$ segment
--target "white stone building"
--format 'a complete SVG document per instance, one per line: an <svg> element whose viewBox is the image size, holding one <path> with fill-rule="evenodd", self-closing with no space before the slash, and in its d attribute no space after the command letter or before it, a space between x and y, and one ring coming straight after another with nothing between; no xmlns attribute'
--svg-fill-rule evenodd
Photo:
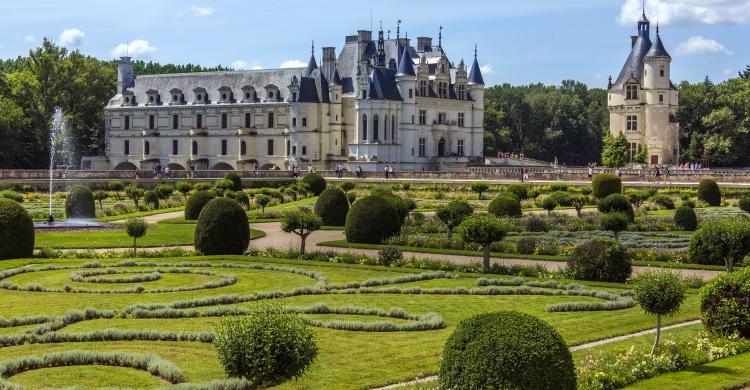
<svg viewBox="0 0 750 390"><path fill-rule="evenodd" d="M457 67L448 59L440 40L433 46L431 38L417 38L417 47L412 47L408 38L385 39L381 26L377 40L373 40L370 31L362 30L347 38L337 58L334 47L324 47L320 67L313 53L306 68L279 69L134 76L130 59L124 56L118 63L118 92L105 107L106 169L152 169L157 165L177 170L193 168L200 170L289 169L293 164L304 170L309 162L319 169L331 169L341 162L348 169L382 170L388 164L399 170L430 170L464 166L471 156L481 156L483 147L484 83L475 52L473 66L468 70L462 59Z"/></svg>
<svg viewBox="0 0 750 390"><path fill-rule="evenodd" d="M623 132L631 145L628 154L630 160L643 146L647 148L647 163L652 165L661 164L675 164L679 162L679 125L676 119L676 112L678 105L678 92L670 79L671 57L662 44L658 24L654 43L650 37L650 23L644 13L637 25L638 36L631 36L631 52L616 81L612 83L611 76L608 88L608 104L610 115L610 135L617 136Z"/></svg>

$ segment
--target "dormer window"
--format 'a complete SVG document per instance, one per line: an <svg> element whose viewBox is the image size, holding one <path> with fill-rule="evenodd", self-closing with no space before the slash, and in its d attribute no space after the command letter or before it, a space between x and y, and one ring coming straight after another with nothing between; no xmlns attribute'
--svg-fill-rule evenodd
<svg viewBox="0 0 750 390"><path fill-rule="evenodd" d="M170 105L180 105L185 104L184 94L183 93L180 89L174 88L170 90L171 100Z"/></svg>
<svg viewBox="0 0 750 390"><path fill-rule="evenodd" d="M207 92L205 88L199 87L193 90L193 91L195 95L194 104L209 104Z"/></svg>
<svg viewBox="0 0 750 390"><path fill-rule="evenodd" d="M233 94L231 88L230 88L226 86L221 86L223 87L219 88L220 99L219 103L231 103L233 99Z"/></svg>
<svg viewBox="0 0 750 390"><path fill-rule="evenodd" d="M161 103L160 96L158 91L153 89L149 89L146 93L147 97L147 101L146 105L149 106L156 105L160 105Z"/></svg>
<svg viewBox="0 0 750 390"><path fill-rule="evenodd" d="M247 85L242 87L243 98L241 102L246 103L255 102L257 99L257 94L254 87Z"/></svg>
<svg viewBox="0 0 750 390"><path fill-rule="evenodd" d="M465 85L463 84L459 84L458 87L458 99L462 100L466 100L465 91Z"/></svg>
<svg viewBox="0 0 750 390"><path fill-rule="evenodd" d="M626 85L625 88L626 96L626 100L637 100L638 98L638 85L634 85L632 84L630 85Z"/></svg>
<svg viewBox="0 0 750 390"><path fill-rule="evenodd" d="M266 93L266 97L267 95L266 101L278 101L281 97L277 86L270 84L265 87Z"/></svg>
<svg viewBox="0 0 750 390"><path fill-rule="evenodd" d="M133 92L129 90L127 90L122 93L123 97L123 101L122 106L136 106L137 104L135 96Z"/></svg>

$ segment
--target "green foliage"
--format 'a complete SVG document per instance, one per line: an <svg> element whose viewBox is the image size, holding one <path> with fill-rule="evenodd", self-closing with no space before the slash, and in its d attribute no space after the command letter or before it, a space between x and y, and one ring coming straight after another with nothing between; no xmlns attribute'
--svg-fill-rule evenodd
<svg viewBox="0 0 750 390"><path fill-rule="evenodd" d="M670 210L675 209L675 204L673 200L670 196L663 194L658 194L651 197L650 201L662 208Z"/></svg>
<svg viewBox="0 0 750 390"><path fill-rule="evenodd" d="M241 191L243 190L243 186L242 181L240 177L237 173L233 172L228 172L224 177L225 180L230 180L232 183L231 191Z"/></svg>
<svg viewBox="0 0 750 390"><path fill-rule="evenodd" d="M490 246L493 242L502 240L507 235L508 227L493 214L487 214L485 215L473 215L466 218L459 226L458 230L459 234L464 241L479 244L483 250L483 259L482 268L483 272L487 272L490 267L489 260Z"/></svg>
<svg viewBox="0 0 750 390"><path fill-rule="evenodd" d="M352 206L347 214L345 228L346 238L348 242L359 243L379 243L399 232L402 224L402 220L397 210L387 199L377 195L372 195L357 200Z"/></svg>
<svg viewBox="0 0 750 390"><path fill-rule="evenodd" d="M652 353L658 349L659 345L661 321L661 316L669 316L677 313L679 309L686 297L686 286L682 278L677 274L667 271L648 271L637 276L633 281L632 295L634 300L641 306L646 313L657 317L657 331Z"/></svg>
<svg viewBox="0 0 750 390"><path fill-rule="evenodd" d="M403 198L393 193L390 189L383 187L376 187L371 191L371 195L375 196L379 196L387 201L396 209L403 224L408 216L410 211L417 207L414 201L408 198Z"/></svg>
<svg viewBox="0 0 750 390"><path fill-rule="evenodd" d="M249 209L250 205L250 200L247 194L243 191L226 191L225 196L238 202L243 208L248 209Z"/></svg>
<svg viewBox="0 0 750 390"><path fill-rule="evenodd" d="M632 223L634 219L635 214L632 206L628 200L627 197L621 194L612 194L599 201L598 205L598 209L601 213L620 212L626 214L629 218Z"/></svg>
<svg viewBox="0 0 750 390"><path fill-rule="evenodd" d="M154 191L159 199L165 200L169 198L174 192L174 187L169 184L163 183L156 186L155 185Z"/></svg>
<svg viewBox="0 0 750 390"><path fill-rule="evenodd" d="M513 194L520 200L524 200L529 198L528 191L528 187L524 185L520 184L512 184L507 187L506 191Z"/></svg>
<svg viewBox="0 0 750 390"><path fill-rule="evenodd" d="M556 191L548 195L548 197L554 199L558 206L572 206L572 196L569 192L562 190L556 190Z"/></svg>
<svg viewBox="0 0 750 390"><path fill-rule="evenodd" d="M354 192L349 192L346 194L349 204L351 205L355 202L357 198L357 194Z"/></svg>
<svg viewBox="0 0 750 390"><path fill-rule="evenodd" d="M630 145L623 132L617 136L605 135L604 138L604 144L601 156L603 165L610 168L624 167L627 162L627 155Z"/></svg>
<svg viewBox="0 0 750 390"><path fill-rule="evenodd" d="M516 249L519 254L534 254L539 244L539 240L533 237L524 237L516 241Z"/></svg>
<svg viewBox="0 0 750 390"><path fill-rule="evenodd" d="M196 249L206 255L227 254L242 254L247 250L250 239L250 233L248 220L244 210L236 201L225 198L215 198L206 203L200 213L195 229L194 243Z"/></svg>
<svg viewBox="0 0 750 390"><path fill-rule="evenodd" d="M143 200L144 204L150 208L155 210L158 209L160 204L159 197L155 191L147 191L144 193Z"/></svg>
<svg viewBox="0 0 750 390"><path fill-rule="evenodd" d="M8 199L0 198L0 244L0 259L31 257L34 249L35 235L33 223L31 218L26 210L16 202Z"/></svg>
<svg viewBox="0 0 750 390"><path fill-rule="evenodd" d="M630 218L626 213L620 212L610 212L602 215L600 219L601 226L605 230L612 231L616 241L617 240L620 232L626 230L630 222Z"/></svg>
<svg viewBox="0 0 750 390"><path fill-rule="evenodd" d="M306 184L307 184L310 192L317 196L321 194L325 190L327 186L325 179L320 175L316 173L308 173L299 181Z"/></svg>
<svg viewBox="0 0 750 390"><path fill-rule="evenodd" d="M315 213L322 218L324 225L331 226L344 226L346 222L346 218L349 208L349 202L346 195L342 189L332 187L324 190L320 195L315 204L314 209Z"/></svg>
<svg viewBox="0 0 750 390"><path fill-rule="evenodd" d="M23 195L15 191L11 190L3 190L1 191L0 192L0 198L9 199L17 202L18 203L22 203L24 200Z"/></svg>
<svg viewBox="0 0 750 390"><path fill-rule="evenodd" d="M599 199L602 199L612 194L618 194L622 193L622 185L621 178L611 173L601 173L593 176L592 181L592 192L593 196Z"/></svg>
<svg viewBox="0 0 750 390"><path fill-rule="evenodd" d="M476 315L460 322L458 326L451 335L445 345L439 378L441 389L548 389L576 390L576 378L572 356L564 340L551 325L528 314L507 311Z"/></svg>
<svg viewBox="0 0 750 390"><path fill-rule="evenodd" d="M100 208L100 212L103 212L103 203L102 205L103 200L107 199L108 198L108 194L106 191L102 190L97 190L92 193L94 200L96 200L99 204Z"/></svg>
<svg viewBox="0 0 750 390"><path fill-rule="evenodd" d="M318 349L315 342L315 335L304 323L298 314L292 313L276 305L265 304L260 306L247 316L233 317L224 317L216 329L214 343L221 363L228 377L239 377L247 379L257 386L266 387L279 384L289 379L300 377L310 366L318 354Z"/></svg>
<svg viewBox="0 0 750 390"><path fill-rule="evenodd" d="M540 206L548 212L548 216L550 216L552 211L556 208L557 208L558 204L557 200L552 197L548 196L543 199Z"/></svg>
<svg viewBox="0 0 750 390"><path fill-rule="evenodd" d="M133 240L133 245L134 255L136 250L137 245L137 239L143 237L147 233L148 225L143 218L129 218L125 224L125 228L126 232Z"/></svg>
<svg viewBox="0 0 750 390"><path fill-rule="evenodd" d="M271 201L272 200L270 196L260 193L255 196L255 201L256 205L260 206L262 212L264 216L265 214L265 208Z"/></svg>
<svg viewBox="0 0 750 390"><path fill-rule="evenodd" d="M633 157L632 162L643 164L647 164L648 154L648 147L644 144L638 144L638 148L636 153Z"/></svg>
<svg viewBox="0 0 750 390"><path fill-rule="evenodd" d="M378 257L379 265L386 266L390 266L392 263L403 260L403 254L400 248L396 246L390 245L386 245L378 250Z"/></svg>
<svg viewBox="0 0 750 390"><path fill-rule="evenodd" d="M139 201L143 196L145 192L146 191L142 188L141 188L134 184L129 184L125 189L126 196L133 201L137 208L138 204L139 206Z"/></svg>
<svg viewBox="0 0 750 390"><path fill-rule="evenodd" d="M180 181L175 184L175 189L182 194L186 202L187 202L187 198L188 194L192 191L194 187L192 183L188 181Z"/></svg>
<svg viewBox="0 0 750 390"><path fill-rule="evenodd" d="M323 224L322 218L314 213L304 212L296 210L292 210L284 213L282 217L281 226L282 231L289 233L293 233L299 236L301 241L300 248L300 254L304 256L305 250L305 242L307 237L313 232L320 229Z"/></svg>
<svg viewBox="0 0 750 390"><path fill-rule="evenodd" d="M530 216L525 219L524 224L524 230L531 232L547 232L549 229L549 227L546 220L542 218L535 216Z"/></svg>
<svg viewBox="0 0 750 390"><path fill-rule="evenodd" d="M222 180L218 180L214 183L214 187L218 195L219 196L223 196L226 191L232 191L235 185L235 183L228 179L220 179Z"/></svg>
<svg viewBox="0 0 750 390"><path fill-rule="evenodd" d="M93 195L91 191L88 187L82 185L78 185L69 189L65 203L66 217L70 219L79 218L95 218L95 203Z"/></svg>
<svg viewBox="0 0 750 390"><path fill-rule="evenodd" d="M624 282L629 278L632 271L630 256L624 247L617 242L610 239L603 239L598 238L582 243L574 248L567 262L567 273L570 278L578 280L600 281L607 282Z"/></svg>
<svg viewBox="0 0 750 390"><path fill-rule="evenodd" d="M523 213L520 202L516 196L511 193L505 192L497 195L490 203L488 207L488 212L496 216L501 217L507 216L510 217L521 217Z"/></svg>
<svg viewBox="0 0 750 390"><path fill-rule="evenodd" d="M120 192L124 190L125 186L123 182L119 180L113 180L108 182L108 188L109 190L117 193L118 199L120 196Z"/></svg>
<svg viewBox="0 0 750 390"><path fill-rule="evenodd" d="M478 195L478 197L481 201L482 197L482 194L488 190L489 189L489 185L485 182L473 182L475 183L471 183L470 188L472 192L476 192Z"/></svg>
<svg viewBox="0 0 750 390"><path fill-rule="evenodd" d="M711 206L721 206L721 193L719 187L715 181L710 179L704 179L699 182L698 191L698 199L707 203Z"/></svg>
<svg viewBox="0 0 750 390"><path fill-rule="evenodd" d="M744 258L750 251L750 223L744 221L728 220L704 221L698 230L692 235L689 246L688 253L689 260L694 263L703 264L724 265L728 272L733 272L734 266L741 263Z"/></svg>
<svg viewBox="0 0 750 390"><path fill-rule="evenodd" d="M194 185L194 189L197 191L207 191L212 189L213 188L213 184L206 182L199 182Z"/></svg>
<svg viewBox="0 0 750 390"><path fill-rule="evenodd" d="M738 203L738 207L742 210L748 213L750 213L750 196L745 196L741 197Z"/></svg>
<svg viewBox="0 0 750 390"><path fill-rule="evenodd" d="M342 181L344 182L340 183L339 188L346 193L356 188L356 184L354 182L350 181Z"/></svg>
<svg viewBox="0 0 750 390"><path fill-rule="evenodd" d="M445 224L448 231L448 240L452 240L452 233L455 228L460 225L463 220L474 212L473 207L467 202L463 200L455 200L436 211L436 217Z"/></svg>
<svg viewBox="0 0 750 390"><path fill-rule="evenodd" d="M578 194L576 195L572 195L570 198L570 202L571 204L575 209L579 218L581 216L581 212L585 205L589 203L589 198L587 195Z"/></svg>
<svg viewBox="0 0 750 390"><path fill-rule="evenodd" d="M186 203L185 212L185 220L197 220L203 207L211 200L214 198L214 195L210 192L206 190L199 190L192 194L188 199Z"/></svg>
<svg viewBox="0 0 750 390"><path fill-rule="evenodd" d="M697 228L698 224L697 216L692 207L682 206L677 209L674 216L674 222L676 226L683 230L689 231L693 231Z"/></svg>
<svg viewBox="0 0 750 390"><path fill-rule="evenodd" d="M649 198L650 194L648 191L642 190L637 190L629 189L625 194L630 203L637 209L642 205L645 200Z"/></svg>
<svg viewBox="0 0 750 390"><path fill-rule="evenodd" d="M702 288L700 292L700 305L704 324L709 331L720 336L727 337L736 334L745 339L750 339L750 267L737 272L719 275Z"/></svg>

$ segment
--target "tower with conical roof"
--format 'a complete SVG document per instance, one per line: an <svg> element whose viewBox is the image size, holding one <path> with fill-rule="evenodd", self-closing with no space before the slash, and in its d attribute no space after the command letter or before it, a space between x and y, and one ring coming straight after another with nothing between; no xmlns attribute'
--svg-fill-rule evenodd
<svg viewBox="0 0 750 390"><path fill-rule="evenodd" d="M678 92L670 80L671 57L668 53L662 41L658 24L653 42L650 33L650 23L644 11L636 26L638 35L631 37L631 51L616 80L608 82L608 106L610 114L610 134L614 136L624 134L629 143L628 160L632 162L640 150L646 149L646 161L640 161L649 165L671 165L679 162L679 125L676 121L676 112L678 105Z"/></svg>

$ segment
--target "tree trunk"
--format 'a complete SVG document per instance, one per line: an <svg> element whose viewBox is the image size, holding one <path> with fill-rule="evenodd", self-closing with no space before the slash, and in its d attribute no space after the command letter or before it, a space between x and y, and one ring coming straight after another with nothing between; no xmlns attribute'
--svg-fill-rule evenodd
<svg viewBox="0 0 750 390"><path fill-rule="evenodd" d="M661 315L657 315L657 325L655 341L651 352L652 356L657 351L660 338L661 317Z"/></svg>
<svg viewBox="0 0 750 390"><path fill-rule="evenodd" d="M731 273L733 272L733 268L734 264L733 258L730 257L725 260L726 272Z"/></svg>
<svg viewBox="0 0 750 390"><path fill-rule="evenodd" d="M487 273L489 272L490 264L490 245L488 244L483 247L483 252L482 271L483 273Z"/></svg>
<svg viewBox="0 0 750 390"><path fill-rule="evenodd" d="M301 241L300 248L300 256L304 256L305 252L305 247L306 235L301 235L300 237Z"/></svg>
<svg viewBox="0 0 750 390"><path fill-rule="evenodd" d="M619 242L618 233L617 231L613 231L613 233L615 240Z"/></svg>
<svg viewBox="0 0 750 390"><path fill-rule="evenodd" d="M579 218L581 217L581 213L582 209L580 208L576 208L577 216Z"/></svg>
<svg viewBox="0 0 750 390"><path fill-rule="evenodd" d="M451 241L452 239L452 229L449 225L447 228L447 237L448 241Z"/></svg>

